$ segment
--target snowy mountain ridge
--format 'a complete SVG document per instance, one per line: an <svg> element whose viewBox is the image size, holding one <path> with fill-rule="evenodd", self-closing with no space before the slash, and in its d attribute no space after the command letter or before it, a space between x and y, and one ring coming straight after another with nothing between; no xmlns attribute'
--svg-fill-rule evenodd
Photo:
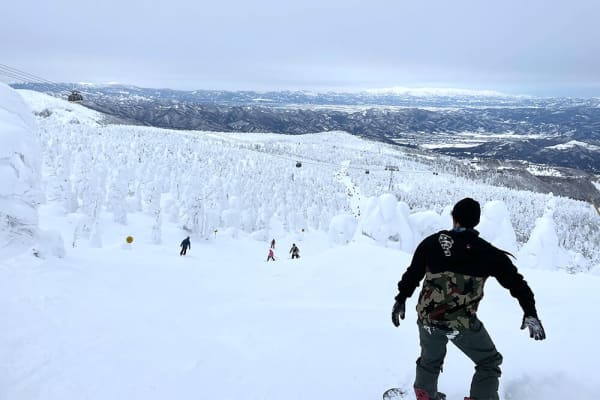
<svg viewBox="0 0 600 400"><path fill-rule="evenodd" d="M366 89L365 93L382 95L383 94L403 95L412 96L420 96L424 97L428 96L443 97L469 96L494 97L526 97L528 96L510 95L498 91L490 90L476 90L453 88L448 88L410 87L394 86L396 87Z"/></svg>
<svg viewBox="0 0 600 400"><path fill-rule="evenodd" d="M600 157L585 147L575 147L569 152L561 152L551 148L574 140L594 146L600 146L600 111L598 99L556 98L539 98L467 91L455 90L419 90L415 96L409 91L375 93L313 93L286 91L274 92L230 91L147 89L121 85L91 86L64 85L55 87L31 84L21 84L16 87L57 93L61 90L80 89L85 95L87 106L131 123L177 129L240 132L266 132L294 134L339 130L370 139L407 146L433 149L437 152L467 159L475 157L497 160L518 160L555 167L564 167L596 174L600 172ZM483 143L474 143L468 148L464 145L465 133L479 133Z"/></svg>

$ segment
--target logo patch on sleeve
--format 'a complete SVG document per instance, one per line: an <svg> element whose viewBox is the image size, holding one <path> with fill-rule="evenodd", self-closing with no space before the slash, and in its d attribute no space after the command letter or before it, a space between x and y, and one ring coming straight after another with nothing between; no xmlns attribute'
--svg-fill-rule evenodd
<svg viewBox="0 0 600 400"><path fill-rule="evenodd" d="M440 234L438 238L438 240L441 246L444 251L444 255L448 257L449 257L453 254L451 254L451 249L453 245L454 242L452 238L448 235L444 234Z"/></svg>

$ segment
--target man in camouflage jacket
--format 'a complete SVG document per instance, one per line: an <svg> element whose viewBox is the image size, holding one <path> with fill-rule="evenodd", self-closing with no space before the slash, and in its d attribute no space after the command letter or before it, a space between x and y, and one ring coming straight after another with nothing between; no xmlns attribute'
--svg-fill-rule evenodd
<svg viewBox="0 0 600 400"><path fill-rule="evenodd" d="M476 313L478 305L483 296L484 283L491 275L516 298L524 312L522 328L528 327L532 338L539 340L545 339L545 332L537 315L533 293L527 283L508 257L508 253L497 248L481 238L474 228L480 221L480 204L471 198L465 198L455 205L452 212L454 227L451 231L441 231L426 238L417 247L411 263L398 284L399 293L396 297L392 313L392 320L395 326L399 326L399 319L405 318L405 300L413 294L423 277L424 281L417 307L421 354L417 361L414 389L418 400L442 400L446 395L437 391L437 383L446 352L446 345L449 339L476 364L468 399L479 400L498 400L498 388L502 358L482 323L478 319Z"/></svg>

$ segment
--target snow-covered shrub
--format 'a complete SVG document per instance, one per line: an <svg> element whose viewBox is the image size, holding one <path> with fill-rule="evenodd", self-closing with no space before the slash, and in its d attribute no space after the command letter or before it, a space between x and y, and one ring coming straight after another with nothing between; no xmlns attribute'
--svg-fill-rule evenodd
<svg viewBox="0 0 600 400"><path fill-rule="evenodd" d="M397 248L406 251L411 251L414 247L415 239L408 218L408 206L403 203L399 203L394 195L390 194L383 194L379 198L368 201L366 211L360 223L360 228L362 233L385 245Z"/></svg>
<svg viewBox="0 0 600 400"><path fill-rule="evenodd" d="M357 225L357 221L355 217L351 215L344 214L342 215L338 215L332 218L329 227L328 235L330 243L341 244L347 244L353 237L355 233Z"/></svg>

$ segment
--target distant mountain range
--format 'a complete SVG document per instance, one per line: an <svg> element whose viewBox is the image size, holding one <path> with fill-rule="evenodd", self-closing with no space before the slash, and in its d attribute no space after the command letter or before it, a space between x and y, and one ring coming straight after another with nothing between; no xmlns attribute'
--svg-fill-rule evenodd
<svg viewBox="0 0 600 400"><path fill-rule="evenodd" d="M531 163L570 168L594 174L600 174L600 99L544 98L505 95L493 92L443 91L418 92L409 90L371 91L356 93L320 93L285 91L277 92L226 91L150 89L117 85L62 84L51 87L39 84L14 84L15 88L36 90L64 96L64 90L78 89L83 93L86 106L131 123L168 128L218 131L267 132L298 134L339 130L374 140L423 149L467 159L482 158L501 160L523 160Z"/></svg>

